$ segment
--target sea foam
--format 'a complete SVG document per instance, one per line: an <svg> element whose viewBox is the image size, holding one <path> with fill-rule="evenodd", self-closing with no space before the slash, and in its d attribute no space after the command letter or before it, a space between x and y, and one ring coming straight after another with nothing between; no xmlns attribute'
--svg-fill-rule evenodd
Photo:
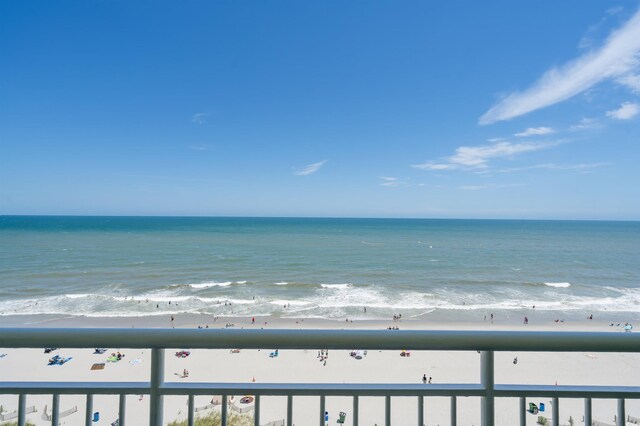
<svg viewBox="0 0 640 426"><path fill-rule="evenodd" d="M189 284L190 287L196 289L200 289L214 287L226 287L232 284L230 280L225 282L207 282L195 284Z"/></svg>
<svg viewBox="0 0 640 426"><path fill-rule="evenodd" d="M568 282L544 282L545 287L546 286L558 288L567 288L571 286L572 285Z"/></svg>

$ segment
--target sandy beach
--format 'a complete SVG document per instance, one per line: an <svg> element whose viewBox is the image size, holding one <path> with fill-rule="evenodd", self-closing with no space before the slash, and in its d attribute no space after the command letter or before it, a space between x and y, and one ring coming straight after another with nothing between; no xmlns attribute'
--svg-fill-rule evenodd
<svg viewBox="0 0 640 426"><path fill-rule="evenodd" d="M433 383L477 383L480 379L479 355L474 352L411 351L411 357L400 356L400 351L370 351L360 360L356 360L345 350L331 350L325 364L318 356L318 350L282 350L275 359L268 350L242 350L238 353L222 350L194 350L178 348L166 351L166 381L273 383L284 382L350 383L422 383L423 374ZM149 379L150 350L110 348L103 354L94 354L92 349L61 349L48 354L38 349L0 349L0 381L28 381L49 380L72 381L145 381ZM495 383L544 384L636 385L640 372L640 354L594 353L495 353ZM624 332L620 326L595 321L522 323L497 319L472 323L429 323L406 320L340 322L306 319L256 318L254 325L251 318L215 318L209 315L177 315L173 325L178 328L223 328L233 324L233 328L348 329L386 329L393 326L403 329L582 331ZM54 327L171 327L171 319L164 316L140 318L56 318L16 316L2 318L3 326ZM294 424L301 426L318 424L319 397L294 397ZM449 425L449 402L447 398L425 398L425 425ZM385 419L383 398L360 398L360 425L381 425ZM392 398L392 421L394 425L416 424L417 399ZM127 422L133 426L148 423L148 396L131 395L127 397ZM261 411L261 424L286 418L286 397L263 397ZM60 424L79 425L84 422L84 398L79 396L61 396L60 411L78 410L62 419ZM479 425L480 398L458 398L458 425ZM496 424L508 426L518 423L518 400L514 398L496 399ZM118 396L94 397L94 412L100 412L100 424L108 425L117 419ZM335 424L339 411L347 414L345 424L350 425L353 417L351 397L327 397L326 404L331 424ZM165 397L165 422L187 419L187 397ZM51 396L28 396L27 407L34 406L38 412L29 415L28 420L37 425L49 424L44 415L45 405L50 415ZM579 425L583 415L583 400L560 400L560 422L567 425L571 416ZM612 424L616 411L616 400L593 400L593 419ZM17 396L1 396L0 402L5 413L17 409ZM195 407L205 407L217 398L212 394L195 397ZM627 414L640 417L640 402L627 400ZM63 365L49 367L48 360L55 355L73 358ZM546 416L551 417L551 405L548 399L535 398L526 401L546 404ZM250 410L249 405L239 403L242 394L233 397L233 405ZM119 362L107 362L108 357L119 352L125 355ZM185 359L174 356L175 352L183 349L191 352ZM219 409L220 405L197 412L202 416ZM527 424L534 425L538 415L527 414ZM105 364L102 370L91 370L93 364ZM186 369L189 377L182 377Z"/></svg>

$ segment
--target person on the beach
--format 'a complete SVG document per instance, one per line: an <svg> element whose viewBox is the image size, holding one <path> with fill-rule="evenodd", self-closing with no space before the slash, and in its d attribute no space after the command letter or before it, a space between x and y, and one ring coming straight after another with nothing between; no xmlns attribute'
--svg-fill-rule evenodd
<svg viewBox="0 0 640 426"><path fill-rule="evenodd" d="M422 379L423 383L424 384L428 383L427 382L427 379L426 374L424 374Z"/></svg>
<svg viewBox="0 0 640 426"><path fill-rule="evenodd" d="M432 382L432 377L429 377L428 382L430 385Z"/></svg>

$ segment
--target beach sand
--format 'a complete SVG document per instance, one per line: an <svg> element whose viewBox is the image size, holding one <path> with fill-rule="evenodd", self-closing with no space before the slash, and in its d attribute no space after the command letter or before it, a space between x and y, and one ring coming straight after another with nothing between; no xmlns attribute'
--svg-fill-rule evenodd
<svg viewBox="0 0 640 426"><path fill-rule="evenodd" d="M177 350L190 348L167 349L165 381L271 383L285 382L352 383L422 383L423 374L432 378L432 383L478 383L480 379L480 356L474 352L411 351L411 357L400 357L400 351L369 350L362 360L353 359L347 350L330 350L326 365L320 361L316 350L280 350L278 358L269 358L270 350L241 350L239 354L225 350L193 350L186 359L173 356ZM61 349L51 354L43 354L43 348L31 349L0 349L6 356L0 359L0 381L145 381L149 380L150 350L109 348L105 354L93 354L91 349ZM495 353L495 382L552 385L636 385L640 375L640 354L596 353ZM335 321L268 318L256 318L256 323L251 325L251 318L218 318L215 322L210 315L177 315L174 326L181 328L205 327L220 328L232 323L236 329L282 328L297 329L385 329L397 325L400 329L479 330L597 331L620 333L623 327L592 321L555 323L530 321L528 325L500 320L471 323L436 323L406 320L398 321ZM93 318L28 316L14 316L2 318L2 326L53 327L172 327L168 316L147 317ZM294 425L318 425L319 397L294 397ZM417 398L393 397L392 402L392 425L411 425L417 423ZM384 425L384 398L361 397L359 419L361 425ZM449 425L449 398L427 397L425 401L425 425ZM148 425L149 397L127 396L127 425ZM511 426L518 424L518 398L496 398L496 425ZM261 401L261 423L284 419L286 415L286 397L263 397ZM118 396L95 396L93 411L100 413L100 424L109 425L118 418ZM458 398L458 425L479 425L480 398ZM61 418L61 425L84 425L84 396L61 396L60 401L61 412L77 406L77 412ZM345 425L353 424L352 399L348 397L326 397L326 406L331 424L335 424L340 411L347 413ZM165 397L165 422L187 418L187 397ZM560 404L560 424L568 424L570 415L579 425L583 417L583 400L561 399ZM50 415L51 397L33 395L27 397L27 406L36 406L37 412L26 416L35 425L51 424L43 418L45 404ZM612 424L616 409L616 400L593 400L593 419ZM0 396L0 402L5 412L17 409L17 396ZM54 354L73 358L63 366L47 366L47 360ZM626 413L640 418L640 401L627 400ZM550 398L529 398L526 402L545 403L545 417L552 417ZM211 402L213 394L195 397L195 407L203 407ZM126 355L120 362L106 362L107 356L118 351ZM527 425L536 425L537 415L527 414ZM90 370L93 363L106 363L103 370ZM190 372L187 378L180 377L185 369ZM234 397L234 404L238 405L239 395Z"/></svg>

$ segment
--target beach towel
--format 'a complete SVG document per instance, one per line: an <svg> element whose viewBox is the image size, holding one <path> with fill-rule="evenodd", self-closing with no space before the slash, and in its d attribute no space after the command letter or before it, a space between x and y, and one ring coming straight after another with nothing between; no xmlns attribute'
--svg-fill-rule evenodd
<svg viewBox="0 0 640 426"><path fill-rule="evenodd" d="M63 358L59 356L56 356L50 360L48 364L49 365L62 365L66 363L72 359L72 357Z"/></svg>
<svg viewBox="0 0 640 426"><path fill-rule="evenodd" d="M117 362L120 360L116 357L118 356L112 356L108 357L106 361L109 362Z"/></svg>
<svg viewBox="0 0 640 426"><path fill-rule="evenodd" d="M1 359L7 356L7 354L5 353L1 354L0 355L0 359Z"/></svg>
<svg viewBox="0 0 640 426"><path fill-rule="evenodd" d="M141 358L137 358L129 362L132 365L136 365L142 362L142 359Z"/></svg>
<svg viewBox="0 0 640 426"><path fill-rule="evenodd" d="M91 370L103 370L105 366L105 364L103 363L94 363L91 368Z"/></svg>

